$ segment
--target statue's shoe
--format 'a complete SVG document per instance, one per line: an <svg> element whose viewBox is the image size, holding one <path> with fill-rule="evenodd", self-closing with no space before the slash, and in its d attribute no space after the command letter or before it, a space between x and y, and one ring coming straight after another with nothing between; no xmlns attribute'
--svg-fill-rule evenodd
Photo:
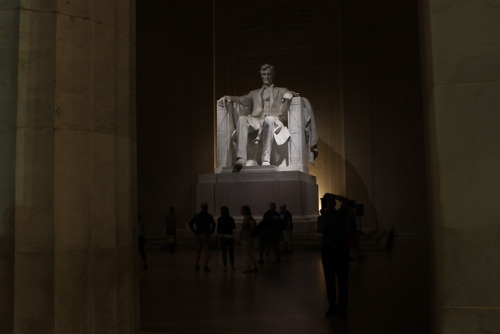
<svg viewBox="0 0 500 334"><path fill-rule="evenodd" d="M262 161L262 166L270 166L270 162L264 161L263 163Z"/></svg>
<svg viewBox="0 0 500 334"><path fill-rule="evenodd" d="M235 163L234 167L233 168L233 172L237 172L241 171L241 170L246 164L246 160L239 158L238 158Z"/></svg>
<svg viewBox="0 0 500 334"><path fill-rule="evenodd" d="M235 163L236 166L240 166L242 167L246 165L246 160L241 158L238 158Z"/></svg>

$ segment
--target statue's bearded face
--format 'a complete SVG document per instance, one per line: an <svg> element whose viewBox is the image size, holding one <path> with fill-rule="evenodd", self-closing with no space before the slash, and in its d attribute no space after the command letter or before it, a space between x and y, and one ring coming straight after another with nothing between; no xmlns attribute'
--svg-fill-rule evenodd
<svg viewBox="0 0 500 334"><path fill-rule="evenodd" d="M261 70L261 76L263 83L267 85L271 85L273 82L274 74L272 70L271 69Z"/></svg>

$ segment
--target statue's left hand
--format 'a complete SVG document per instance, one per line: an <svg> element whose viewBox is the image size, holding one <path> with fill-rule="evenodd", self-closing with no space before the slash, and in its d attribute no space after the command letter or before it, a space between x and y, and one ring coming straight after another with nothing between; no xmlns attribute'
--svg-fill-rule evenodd
<svg viewBox="0 0 500 334"><path fill-rule="evenodd" d="M280 132L283 126L283 123L281 122L277 124L275 122L276 126L274 130L274 133L277 134Z"/></svg>
<svg viewBox="0 0 500 334"><path fill-rule="evenodd" d="M317 145L314 145L311 149L312 154L313 152L314 160L316 160L316 158L317 158L319 154L318 150Z"/></svg>

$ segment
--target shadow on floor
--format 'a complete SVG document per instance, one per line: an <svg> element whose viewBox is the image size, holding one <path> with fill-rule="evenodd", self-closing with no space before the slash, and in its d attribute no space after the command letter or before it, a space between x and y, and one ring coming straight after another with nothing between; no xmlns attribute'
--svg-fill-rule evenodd
<svg viewBox="0 0 500 334"><path fill-rule="evenodd" d="M140 308L143 333L167 333L171 334L192 333L216 334L235 333L305 333L324 334L328 333L349 334L419 334L430 333L429 314L429 259L428 237L397 237L392 251L374 250L355 255L356 260L351 262L350 275L349 318L345 320L336 318L328 319L324 317L327 306L323 276L319 251L297 251L292 255L283 256L283 262L279 264L272 261L272 256L267 258L259 273L243 274L243 260L241 252L236 252L237 271L223 272L219 251L211 251L211 273L198 272L194 270L194 250L179 250L174 254L162 249L148 250L149 270L140 270Z"/></svg>

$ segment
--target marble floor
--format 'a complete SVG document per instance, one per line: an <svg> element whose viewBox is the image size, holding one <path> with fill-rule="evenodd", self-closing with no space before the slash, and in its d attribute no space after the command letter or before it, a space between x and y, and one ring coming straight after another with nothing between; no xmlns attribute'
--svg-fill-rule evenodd
<svg viewBox="0 0 500 334"><path fill-rule="evenodd" d="M428 236L415 237L397 237L392 251L378 250L367 250L352 254L357 258L350 264L350 289L348 319L330 318L323 317L327 307L323 275L319 253L315 251L297 251L292 255L283 256L283 262L279 264L268 257L258 273L243 274L243 259L240 251L236 252L237 271L223 273L219 251L212 251L211 273L198 272L194 270L194 250L181 250L174 254L162 249L147 249L150 268L146 271L141 269L140 280L140 305L142 334L161 333L216 333L220 334L229 333L305 333L324 334L328 333L349 334L423 334L430 333L430 301L429 288L430 284Z"/></svg>

